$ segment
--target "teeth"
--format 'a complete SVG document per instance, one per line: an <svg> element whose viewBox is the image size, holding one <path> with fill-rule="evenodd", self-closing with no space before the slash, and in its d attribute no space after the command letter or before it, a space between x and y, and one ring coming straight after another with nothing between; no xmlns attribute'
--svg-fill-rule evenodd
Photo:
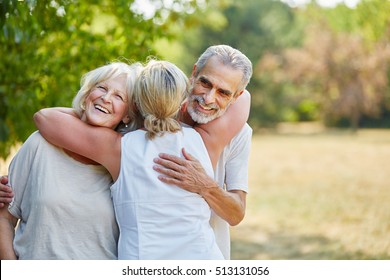
<svg viewBox="0 0 390 280"><path fill-rule="evenodd" d="M95 105L95 109L97 109L107 114L110 112L105 108L99 105Z"/></svg>
<svg viewBox="0 0 390 280"><path fill-rule="evenodd" d="M201 107L205 110L212 110L213 108L206 106L205 106L201 104L199 104L200 106Z"/></svg>

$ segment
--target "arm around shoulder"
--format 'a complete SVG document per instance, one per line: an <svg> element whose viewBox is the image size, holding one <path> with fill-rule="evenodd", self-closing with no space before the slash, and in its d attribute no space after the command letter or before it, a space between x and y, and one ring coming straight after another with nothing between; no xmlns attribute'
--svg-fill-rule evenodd
<svg viewBox="0 0 390 280"><path fill-rule="evenodd" d="M107 127L103 127L93 126L88 124L70 112L68 108L45 108L34 114L34 121L40 132L46 140L55 145L95 161L107 168L113 177L117 177L119 173L121 144L121 135L117 132Z"/></svg>

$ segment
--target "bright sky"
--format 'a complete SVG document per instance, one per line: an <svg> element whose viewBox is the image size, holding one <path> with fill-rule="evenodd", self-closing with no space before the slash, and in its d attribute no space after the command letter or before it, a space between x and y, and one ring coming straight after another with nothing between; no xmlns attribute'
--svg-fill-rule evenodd
<svg viewBox="0 0 390 280"><path fill-rule="evenodd" d="M318 4L324 7L334 7L338 4L341 3L345 3L346 6L350 8L354 8L358 3L361 0L315 0ZM294 7L303 5L308 3L312 1L310 0L280 0Z"/></svg>

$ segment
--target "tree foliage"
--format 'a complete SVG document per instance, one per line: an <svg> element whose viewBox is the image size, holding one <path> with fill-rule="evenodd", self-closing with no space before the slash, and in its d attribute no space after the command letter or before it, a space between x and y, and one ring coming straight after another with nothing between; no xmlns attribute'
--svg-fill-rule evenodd
<svg viewBox="0 0 390 280"><path fill-rule="evenodd" d="M351 127L356 130L363 117L379 117L390 108L389 97L390 49L388 35L390 28L390 20L388 16L390 9L390 1L371 0L373 1L362 1L354 10L348 9L345 5L340 5L333 9L326 10L313 5L302 11L298 11L307 23L305 35L302 46L298 48L287 48L280 51L270 51L261 58L256 73L261 81L267 85L278 84L282 92L281 102L289 107L279 112L290 112L290 114L284 114L285 120L293 121L310 120L321 120L330 125L334 125L344 119L348 119Z"/></svg>
<svg viewBox="0 0 390 280"><path fill-rule="evenodd" d="M90 70L117 59L143 60L151 54L174 61L189 74L198 55L211 44L228 44L243 51L251 60L254 66L254 74L248 88L252 95L252 107L250 121L253 126L272 125L281 121L323 120L328 124L335 124L346 117L355 128L362 119L390 115L389 69L390 1L376 0L361 0L354 10L340 4L333 9L324 9L313 2L304 8L292 8L282 2L274 0L251 0L245 1L223 0L172 0L169 6L165 0L148 0L156 6L154 12L148 18L134 10L134 0L24 0L0 0L0 103L0 157L5 157L14 143L24 141L35 128L31 119L33 113L43 107L56 106L69 106L79 86L80 75Z"/></svg>
<svg viewBox="0 0 390 280"><path fill-rule="evenodd" d="M299 49L285 49L280 55L270 54L263 57L260 69L261 73L272 73L275 82L289 83L293 85L290 95L296 97L295 107L304 104L313 103L315 111L321 112L320 116L313 115L314 119L321 118L326 124L333 124L341 118L349 118L352 129L356 129L363 115L375 117L379 116L387 93L389 81L387 76L390 62L390 49L387 44L376 43L374 47L368 49L363 43L361 37L351 34L335 34L324 26L313 26L308 32L304 46Z"/></svg>
<svg viewBox="0 0 390 280"><path fill-rule="evenodd" d="M87 0L83 1L73 0L28 0L23 1L11 0L2 0L0 12L0 55L1 59L0 74L0 157L7 157L11 146L17 142L24 141L35 129L32 119L33 113L43 107L56 106L70 106L72 99L79 87L79 82L82 74L114 60L144 60L147 56L156 54L153 44L156 38L170 36L165 15L157 10L153 18L145 19L142 14L137 14L131 8L134 0L118 0L114 1L106 0Z"/></svg>

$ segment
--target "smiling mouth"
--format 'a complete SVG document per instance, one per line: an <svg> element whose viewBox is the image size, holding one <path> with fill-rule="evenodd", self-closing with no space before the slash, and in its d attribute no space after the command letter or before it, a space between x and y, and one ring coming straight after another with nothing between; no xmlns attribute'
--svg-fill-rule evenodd
<svg viewBox="0 0 390 280"><path fill-rule="evenodd" d="M108 114L111 112L107 111L109 110L99 105L95 105L94 108L106 114Z"/></svg>
<svg viewBox="0 0 390 280"><path fill-rule="evenodd" d="M197 104L198 110L200 110L200 111L209 113L214 111L217 109L213 106L208 106L203 103L202 103L198 101Z"/></svg>

